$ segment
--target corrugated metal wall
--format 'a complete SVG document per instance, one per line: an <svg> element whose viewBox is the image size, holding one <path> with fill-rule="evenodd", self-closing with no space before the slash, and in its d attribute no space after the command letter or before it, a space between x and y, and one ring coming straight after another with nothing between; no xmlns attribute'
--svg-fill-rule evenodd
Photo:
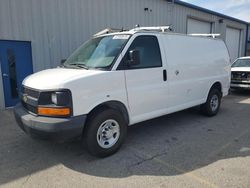
<svg viewBox="0 0 250 188"><path fill-rule="evenodd" d="M223 25L218 23L219 17L201 11L170 3L165 0L0 0L0 39L31 41L32 47L33 67L35 72L41 70L59 65L60 60L69 56L72 51L89 38L93 34L107 27L120 28L131 28L138 24L142 26L173 25L175 32L186 33L187 27L187 17L193 17L213 22L213 27L215 32L222 33L222 37L225 41L225 33L227 25L241 29L242 33L241 43L242 41L241 54L243 55L245 50L246 26L237 22L224 19ZM3 97L2 86L0 82L0 104ZM148 7L148 12L143 9Z"/></svg>
<svg viewBox="0 0 250 188"><path fill-rule="evenodd" d="M164 0L75 0L0 0L0 39L20 40L31 41L33 57L34 71L37 71L58 65L61 59L65 58L76 48L94 33L107 27L122 28L132 28L136 24L147 26L172 24L176 32L186 33L187 17L194 17L214 22L214 32L223 32L223 37L225 40L225 26L218 24L218 18L213 15L178 5L173 5ZM231 21L225 21L237 28L245 29L243 24ZM242 53L244 48L244 41L242 44ZM244 32L241 40L245 39ZM144 11L144 8L148 8L148 11Z"/></svg>
<svg viewBox="0 0 250 188"><path fill-rule="evenodd" d="M136 24L147 26L172 24L177 32L186 33L187 17L195 17L214 22L214 26L215 32L222 32L225 40L223 28L226 27L218 24L218 18L210 14L178 5L173 5L164 0L75 0L0 0L0 39L20 40L31 41L32 45L34 71L37 71L58 65L61 59L65 58L84 41L88 39L92 34L107 27L123 28L131 28ZM226 21L237 28L245 29L243 24L231 21ZM244 40L245 36L243 31L242 40ZM244 48L245 43L242 41L242 48ZM148 11L144 11L144 8L148 8Z"/></svg>
<svg viewBox="0 0 250 188"><path fill-rule="evenodd" d="M240 43L240 50L239 54L240 56L244 56L245 52L246 40L246 35L247 25L234 21L216 16L199 10L193 9L179 5L175 5L174 8L174 22L175 31L178 32L183 33L187 33L187 19L189 18L193 18L198 20L210 22L212 23L212 27L213 33L220 33L222 38L225 42L226 38L226 28L229 27L235 28L241 30ZM220 19L224 19L222 23L218 23Z"/></svg>
<svg viewBox="0 0 250 188"><path fill-rule="evenodd" d="M246 55L249 56L250 56L250 23L248 26L248 42L246 46L247 46L247 48Z"/></svg>
<svg viewBox="0 0 250 188"><path fill-rule="evenodd" d="M58 65L61 59L65 58L76 48L93 34L107 27L123 28L131 28L138 23L142 25L164 25L169 24L169 17L170 19L168 4L165 0L160 0L76 0L0 0L0 39L20 40L31 41L33 57L34 71L37 71ZM147 7L150 11L143 11Z"/></svg>

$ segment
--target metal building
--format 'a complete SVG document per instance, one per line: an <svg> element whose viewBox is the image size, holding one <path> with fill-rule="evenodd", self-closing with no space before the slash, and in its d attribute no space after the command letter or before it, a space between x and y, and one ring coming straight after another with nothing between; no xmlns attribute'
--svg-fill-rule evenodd
<svg viewBox="0 0 250 188"><path fill-rule="evenodd" d="M0 108L12 106L18 101L17 96L23 77L31 73L59 65L61 59L68 57L72 51L89 38L93 34L107 27L116 28L132 28L137 24L145 26L172 25L174 32L185 33L221 33L221 38L226 41L230 53L231 59L245 55L247 48L247 29L248 23L243 21L177 0L82 0L15 0L0 0L0 59L1 63L0 70Z"/></svg>
<svg viewBox="0 0 250 188"><path fill-rule="evenodd" d="M248 32L247 37L248 35L247 39L247 43L246 54L248 56L250 56L250 24L249 22L248 28Z"/></svg>

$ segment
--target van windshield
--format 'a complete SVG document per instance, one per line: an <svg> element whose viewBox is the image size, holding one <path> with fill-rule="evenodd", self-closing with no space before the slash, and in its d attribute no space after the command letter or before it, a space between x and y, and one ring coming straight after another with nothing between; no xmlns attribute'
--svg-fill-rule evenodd
<svg viewBox="0 0 250 188"><path fill-rule="evenodd" d="M131 35L113 35L111 36L106 36L102 37L94 38L90 40L85 43L74 52L66 61L63 65L66 67L75 67L88 69L91 68L104 68L102 69L110 68L115 60L122 50L128 40L130 36Z"/></svg>
<svg viewBox="0 0 250 188"><path fill-rule="evenodd" d="M233 63L232 67L250 67L250 59L239 59L234 63Z"/></svg>

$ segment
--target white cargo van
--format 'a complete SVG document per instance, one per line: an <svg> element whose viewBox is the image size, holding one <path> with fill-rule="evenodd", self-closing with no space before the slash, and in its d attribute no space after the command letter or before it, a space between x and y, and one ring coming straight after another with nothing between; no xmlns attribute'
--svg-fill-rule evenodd
<svg viewBox="0 0 250 188"><path fill-rule="evenodd" d="M21 95L21 103L15 107L15 117L20 127L27 133L31 135L60 140L81 137L89 152L100 157L111 155L119 149L126 135L127 126L150 119L199 105L204 113L209 116L216 115L219 109L222 97L228 94L230 83L230 62L227 49L223 41L207 37L192 36L167 32L162 27L150 28L137 28L127 31L99 35L95 36L80 47L71 55L61 67L42 71L27 77L23 82L23 89Z"/></svg>

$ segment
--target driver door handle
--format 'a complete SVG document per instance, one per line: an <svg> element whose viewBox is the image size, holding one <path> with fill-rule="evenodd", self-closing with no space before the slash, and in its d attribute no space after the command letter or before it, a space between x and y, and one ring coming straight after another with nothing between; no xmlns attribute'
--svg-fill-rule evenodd
<svg viewBox="0 0 250 188"><path fill-rule="evenodd" d="M163 73L163 81L167 81L167 72L164 68Z"/></svg>

